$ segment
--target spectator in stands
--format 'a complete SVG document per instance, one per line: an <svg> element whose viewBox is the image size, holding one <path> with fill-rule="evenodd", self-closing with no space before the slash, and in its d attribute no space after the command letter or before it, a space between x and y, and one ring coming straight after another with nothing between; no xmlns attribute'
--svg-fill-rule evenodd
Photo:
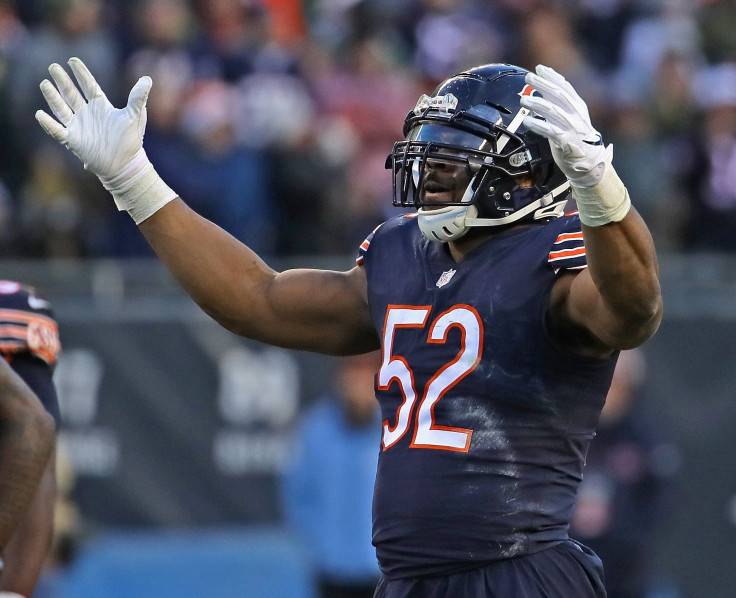
<svg viewBox="0 0 736 598"><path fill-rule="evenodd" d="M37 105L38 77L45 74L49 60L60 51L83 56L103 73L102 78L109 82L108 93L113 101L117 101L114 74L119 68L119 54L114 38L104 25L106 4L101 0L45 0L36 7L40 20L23 35L13 47L12 59L8 66L6 97L8 106L14 116L3 136L4 144L13 149L12 170L20 180L9 180L14 197L15 217L19 231L18 242L27 256L80 257L103 254L107 251L109 230L101 215L115 210L100 209L99 195L86 173L73 173L71 169L62 175L58 164L73 157L33 131L32 107Z"/></svg>
<svg viewBox="0 0 736 598"><path fill-rule="evenodd" d="M51 156L48 143L31 119L39 104L36 83L46 75L46 65L58 55L80 55L96 74L114 104L123 104L122 89L109 77L123 68L133 80L141 74L153 75L156 84L149 101L148 150L167 179L189 190L188 198L198 211L265 254L337 254L352 248L356 229L381 217L376 211L386 192L376 184L384 130L396 131L393 108L405 105L404 92L460 70L460 62L504 61L529 66L539 63L560 67L587 101L605 139L629 133L618 128L622 107L627 127L636 118L646 118L645 141L671 170L664 176L678 183L651 200L655 220L649 224L664 249L679 249L711 226L701 181L681 176L706 167L693 158L692 138L712 112L699 110L690 86L699 70L734 61L733 0L632 2L628 0L557 2L550 0L498 0L491 11L483 0L150 0L26 0L19 2L0 1L0 125L7 141L0 150L0 178L8 191L4 215L18 238L4 241L14 255L79 257L152 255L128 222L109 224L115 210L99 199L100 188L86 175L68 167L72 180L53 181L59 160L75 159L52 145L64 158ZM631 104L607 104L610 89L635 89ZM314 56L321 51L329 67L314 70ZM362 182L350 171L358 164L368 164ZM701 249L732 250L728 245L707 243ZM185 109L192 126L182 129L180 116ZM249 187L248 202L236 190ZM373 89L381 89L383 102L376 101ZM728 216L718 227L732 230ZM730 178L735 166L720 166ZM643 151L632 148L632 164ZM642 190L655 179L641 180ZM346 198L345 186L356 192Z"/></svg>
<svg viewBox="0 0 736 598"><path fill-rule="evenodd" d="M648 225L659 248L672 250L681 246L683 230L689 213L686 194L677 182L678 176L669 174L683 161L683 156L673 158L670 154L676 151L676 138L662 137L658 132L654 118L649 110L655 103L644 100L648 91L621 81L612 86L612 93L608 94L607 105L610 115L608 140L613 143L617 153L617 171L635 196L639 199L638 210ZM642 168L641 164L647 164L647 168Z"/></svg>
<svg viewBox="0 0 736 598"><path fill-rule="evenodd" d="M240 240L256 246L265 254L271 253L275 245L272 202L269 190L269 165L263 152L244 145L238 137L239 99L237 80L226 81L227 70L214 55L207 53L207 60L202 55L203 40L195 41L192 24L196 21L196 14L184 0L156 0L138 3L134 21L140 25L136 49L126 61L127 78L134 81L144 74L157 76L157 88L151 95L148 111L147 153L154 158L168 177L190 190L192 206ZM134 226L109 226L115 233L115 255L151 255L150 249L141 240ZM209 26L222 36L220 20L227 20L227 15L243 17L251 13L225 0L202 7L216 23ZM250 123L255 128L254 116L251 112ZM226 27L237 27L236 21Z"/></svg>
<svg viewBox="0 0 736 598"><path fill-rule="evenodd" d="M40 140L47 141L32 131L32 107L37 105L38 78L46 74L48 61L60 53L82 56L102 73L102 79L108 83L108 93L114 98L117 83L114 76L119 64L119 54L113 37L103 24L105 4L102 0L47 0L39 11L44 19L25 34L15 49L10 67L8 86L9 103L15 117L15 130L20 147L27 149Z"/></svg>
<svg viewBox="0 0 736 598"><path fill-rule="evenodd" d="M702 70L695 83L703 113L703 125L698 129L691 152L693 159L690 170L684 178L690 185L692 207L687 242L690 248L714 251L736 251L736 61Z"/></svg>
<svg viewBox="0 0 736 598"><path fill-rule="evenodd" d="M283 480L283 503L287 520L303 538L313 557L320 598L372 598L379 574L374 548L371 543L371 499L380 443L380 418L372 380L380 362L374 353L339 359L333 388L306 413L297 432L294 458L289 464Z"/></svg>

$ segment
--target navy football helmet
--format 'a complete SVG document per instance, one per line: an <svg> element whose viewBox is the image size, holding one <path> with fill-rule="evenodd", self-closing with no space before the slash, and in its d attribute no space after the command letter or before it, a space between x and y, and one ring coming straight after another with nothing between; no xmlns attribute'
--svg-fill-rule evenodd
<svg viewBox="0 0 736 598"><path fill-rule="evenodd" d="M385 165L394 172L394 206L418 208L419 227L428 239L444 242L459 238L474 226L502 226L514 223L560 217L569 196L569 182L554 162L547 139L527 129L522 122L530 113L519 105L520 96L536 93L525 81L526 70L508 64L490 64L476 67L452 77L440 84L431 96L423 95L412 112L406 117L403 132L406 140L396 143Z"/></svg>

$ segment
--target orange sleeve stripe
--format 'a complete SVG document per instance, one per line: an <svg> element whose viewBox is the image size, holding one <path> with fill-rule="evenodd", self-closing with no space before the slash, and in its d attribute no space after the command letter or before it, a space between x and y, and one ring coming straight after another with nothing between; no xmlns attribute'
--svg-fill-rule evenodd
<svg viewBox="0 0 736 598"><path fill-rule="evenodd" d="M8 325L4 325L0 324L0 337L9 337L21 339L25 340L27 337L27 326L24 325L20 326L10 324Z"/></svg>
<svg viewBox="0 0 736 598"><path fill-rule="evenodd" d="M0 309L0 322L6 322L18 324L27 324L33 322L39 322L57 329L57 324L55 320L45 315L32 313L20 310L4 309Z"/></svg>
<svg viewBox="0 0 736 598"><path fill-rule="evenodd" d="M54 319L44 315L11 309L0 309L0 351L6 353L14 353L28 351L41 358L49 364L54 364L61 348L59 337L58 325Z"/></svg>
<svg viewBox="0 0 736 598"><path fill-rule="evenodd" d="M581 248L563 250L555 251L549 253L549 261L554 261L562 259L569 258L584 256L586 253L585 247L579 247Z"/></svg>
<svg viewBox="0 0 736 598"><path fill-rule="evenodd" d="M27 345L26 341L5 339L0 342L0 353L11 352L18 352L27 350Z"/></svg>
<svg viewBox="0 0 736 598"><path fill-rule="evenodd" d="M557 244L567 241L576 240L583 240L583 234L581 230L580 232L570 233L566 233L560 234L555 242Z"/></svg>

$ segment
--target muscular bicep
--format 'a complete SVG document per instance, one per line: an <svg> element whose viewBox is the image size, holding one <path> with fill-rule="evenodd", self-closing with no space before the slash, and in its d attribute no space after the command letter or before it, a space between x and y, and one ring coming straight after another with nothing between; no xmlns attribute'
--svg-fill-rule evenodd
<svg viewBox="0 0 736 598"><path fill-rule="evenodd" d="M162 261L196 303L217 322L237 334L274 345L332 354L351 354L370 351L378 347L377 336L372 326L367 301L367 283L364 268L356 267L346 272L306 269L276 272L248 247L190 209L180 200L173 200L141 224L140 229Z"/></svg>
<svg viewBox="0 0 736 598"><path fill-rule="evenodd" d="M581 272L570 272L562 274L553 287L550 299L548 324L553 337L564 346L582 355L605 357L611 354L614 348L604 341L604 332L607 326L604 311L596 312L596 308L601 309L600 298L596 288L586 270Z"/></svg>
<svg viewBox="0 0 736 598"><path fill-rule="evenodd" d="M262 283L261 299L254 305L243 304L228 315L216 318L225 326L238 334L280 346L340 355L364 352L378 348L379 341L371 321L366 298L366 279L364 269L358 266L346 272L306 269L297 269L276 273Z"/></svg>

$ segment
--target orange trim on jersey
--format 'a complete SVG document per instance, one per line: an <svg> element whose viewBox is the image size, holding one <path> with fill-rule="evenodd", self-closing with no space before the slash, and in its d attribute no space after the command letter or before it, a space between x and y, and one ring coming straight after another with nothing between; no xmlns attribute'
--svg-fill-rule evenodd
<svg viewBox="0 0 736 598"><path fill-rule="evenodd" d="M388 420L382 421L382 449L385 450L394 445L405 436L410 427L413 419L418 396L416 389L416 383L413 371L403 356L393 354L393 345L396 329L403 328L424 328L431 311L431 306L417 306L388 304L386 311L382 335L383 342L382 353L382 361L376 381L376 389L387 391L394 381L398 384L403 400L396 411L395 426L391 426ZM395 375L390 377L385 385L380 385L380 375L382 370L394 361L402 362L409 375L412 397L407 396L406 389L400 377ZM423 321L416 323L396 323L391 330L391 337L387 338L387 327L389 318L392 311L397 309L424 312ZM409 403L409 410L406 427L402 433L388 444L385 443L385 432L392 434L397 430L400 423L400 416L403 409Z"/></svg>
<svg viewBox="0 0 736 598"><path fill-rule="evenodd" d="M22 346L11 345L13 352L20 352L26 350L34 354L49 364L54 364L61 349L59 338L58 325L54 319L44 315L19 310L7 309L0 309L0 336L7 335L23 343Z"/></svg>
<svg viewBox="0 0 736 598"><path fill-rule="evenodd" d="M26 341L27 337L27 325L0 324L0 337L11 337L20 340Z"/></svg>
<svg viewBox="0 0 736 598"><path fill-rule="evenodd" d="M430 327L430 332L427 340L428 344L446 344L449 331L453 328L458 327L461 332L461 348L455 358L446 364L435 373L425 386L424 392L417 411L421 408L434 381L443 373L458 362L465 356L466 346L466 330L462 323L454 322L447 326L442 338L434 339L431 334L437 322L445 315L459 308L465 309L474 314L479 327L478 352L475 361L439 393L432 403L429 410L431 420L430 429L454 432L466 436L466 441L463 447L458 447L443 445L416 443L418 429L416 425L410 447L413 448L443 450L458 452L469 452L473 431L469 429L437 425L435 419L434 408L447 392L456 385L476 368L481 361L484 339L484 331L482 319L476 309L466 304L458 304L445 311L437 316Z"/></svg>
<svg viewBox="0 0 736 598"><path fill-rule="evenodd" d="M562 259L569 258L584 256L586 253L585 247L581 247L579 248L554 251L549 253L548 259L550 262L555 261Z"/></svg>
<svg viewBox="0 0 736 598"><path fill-rule="evenodd" d="M13 352L18 352L27 350L27 344L24 339L22 340L12 340L6 339L0 342L0 353Z"/></svg>
<svg viewBox="0 0 736 598"><path fill-rule="evenodd" d="M554 244L558 244L566 241L577 240L583 240L583 234L581 230L580 232L568 233L563 233L558 235L557 239Z"/></svg>
<svg viewBox="0 0 736 598"><path fill-rule="evenodd" d="M57 323L54 319L42 314L28 312L28 311L9 309L0 309L0 322L9 322L22 323L37 322L41 321L50 326L57 327Z"/></svg>

